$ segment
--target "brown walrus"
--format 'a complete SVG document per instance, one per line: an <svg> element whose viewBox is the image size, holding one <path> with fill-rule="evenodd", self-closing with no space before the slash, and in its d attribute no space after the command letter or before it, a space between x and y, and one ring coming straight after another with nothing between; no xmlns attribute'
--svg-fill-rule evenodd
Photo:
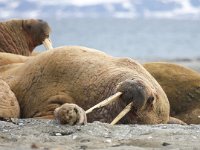
<svg viewBox="0 0 200 150"><path fill-rule="evenodd" d="M35 47L42 44L45 40L49 38L50 30L51 30L47 22L43 21L44 20L29 19L27 20L13 20L2 22L0 22L0 52L4 52L9 53L18 54L26 56L29 56L32 52Z"/></svg>
<svg viewBox="0 0 200 150"><path fill-rule="evenodd" d="M0 71L2 74L2 70L1 72L2 68L4 70L7 68L11 68L7 66L11 66L8 64L12 64L10 65L18 63L23 63L31 57L32 56L27 57L20 55L11 54L11 53L0 52Z"/></svg>
<svg viewBox="0 0 200 150"><path fill-rule="evenodd" d="M165 93L157 82L142 66L132 59L124 58L116 58L96 50L83 47L72 47L62 47L42 53L30 59L24 63L19 64L14 67L14 69L7 71L2 75L3 79L7 82L16 96L20 106L20 117L23 118L33 117L42 118L54 118L54 112L56 117L61 123L78 124L85 123L86 121L85 111L87 109L120 90L124 94L116 101L103 108L98 109L87 115L88 122L91 122L96 120L104 122L111 122L114 118L125 106L131 102L133 102L133 106L131 110L120 122L130 124L134 123L143 124L151 124L166 123L170 121L169 113L170 109L169 103Z"/></svg>
<svg viewBox="0 0 200 150"><path fill-rule="evenodd" d="M8 84L4 81L0 79L0 90L1 88L0 95L0 118L2 117L4 119L12 118L16 118L20 116L20 110L19 105L16 98L15 94L12 92Z"/></svg>
<svg viewBox="0 0 200 150"><path fill-rule="evenodd" d="M182 66L170 63L147 63L143 65L153 76L159 83L166 93L170 103L171 112L170 110L170 115L180 119L189 124L200 124L200 75L199 73L188 68L186 68Z"/></svg>

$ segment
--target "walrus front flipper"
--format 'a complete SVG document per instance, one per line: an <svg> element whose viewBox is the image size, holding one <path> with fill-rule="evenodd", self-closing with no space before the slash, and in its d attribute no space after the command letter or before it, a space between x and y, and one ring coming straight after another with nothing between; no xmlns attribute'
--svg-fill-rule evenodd
<svg viewBox="0 0 200 150"><path fill-rule="evenodd" d="M171 124L178 124L185 125L187 124L179 119L172 117L170 117L168 122L166 123Z"/></svg>
<svg viewBox="0 0 200 150"><path fill-rule="evenodd" d="M23 63L30 58L25 56L14 54L1 52L0 55L0 66L11 64L16 63Z"/></svg>
<svg viewBox="0 0 200 150"><path fill-rule="evenodd" d="M85 111L80 107L79 106L75 104L66 103L60 106L61 107L56 108L54 112L55 118L58 122L62 124L67 124L72 125L79 124L77 125L85 124L87 123L87 119Z"/></svg>
<svg viewBox="0 0 200 150"><path fill-rule="evenodd" d="M19 118L20 114L20 108L16 97L15 96L15 95L11 90L8 84L2 80L0 80L0 117L2 120L6 120L10 118Z"/></svg>

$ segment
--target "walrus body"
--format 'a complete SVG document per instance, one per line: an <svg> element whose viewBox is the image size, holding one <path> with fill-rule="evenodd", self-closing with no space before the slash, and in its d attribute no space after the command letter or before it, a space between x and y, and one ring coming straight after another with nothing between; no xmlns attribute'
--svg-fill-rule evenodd
<svg viewBox="0 0 200 150"><path fill-rule="evenodd" d="M168 100L163 90L153 77L139 64L131 59L123 58L116 58L99 51L83 47L63 47L42 53L30 59L24 63L16 65L17 69L15 68L3 73L3 79L8 83L18 100L20 107L20 117L23 118L31 117L46 118L54 118L54 110L56 109L55 114L56 118L62 118L58 116L64 112L73 114L68 118L78 115L78 119L82 118L84 121L84 115L80 115L83 111L80 107L86 110L96 104L118 91L123 92L122 96L115 102L103 108L96 110L87 116L88 121L91 122L96 120L104 122L110 122L128 103L133 102L133 109L122 119L120 123L129 123L150 124L167 123L169 120L169 113L170 109ZM71 124L75 124L79 121L76 120ZM72 107L71 104L75 104L77 105ZM61 108L61 112L59 110L55 108ZM70 112L68 109L70 104Z"/></svg>
<svg viewBox="0 0 200 150"><path fill-rule="evenodd" d="M50 28L48 24L45 21L41 20L31 19L27 19L29 20L13 20L2 22L0 22L0 52L4 52L9 53L18 54L22 55L27 56L31 55L32 52L35 47L42 44L43 41L47 38L49 38Z"/></svg>
<svg viewBox="0 0 200 150"><path fill-rule="evenodd" d="M173 116L180 119L189 124L200 124L200 75L199 73L187 68L183 67L179 65L167 63L148 63L144 64L144 66L153 76L159 83L163 89L166 93L170 103L171 112L171 116Z"/></svg>

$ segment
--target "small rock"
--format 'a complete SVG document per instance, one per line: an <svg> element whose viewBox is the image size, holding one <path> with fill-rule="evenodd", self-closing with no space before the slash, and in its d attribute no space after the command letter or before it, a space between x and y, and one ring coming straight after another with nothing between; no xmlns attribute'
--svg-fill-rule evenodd
<svg viewBox="0 0 200 150"><path fill-rule="evenodd" d="M3 132L8 132L8 130L4 129L3 128Z"/></svg>
<svg viewBox="0 0 200 150"><path fill-rule="evenodd" d="M165 142L164 142L163 141L162 146L167 146L172 144Z"/></svg>
<svg viewBox="0 0 200 150"><path fill-rule="evenodd" d="M72 137L73 140L77 139L77 136L75 135L73 136Z"/></svg>
<svg viewBox="0 0 200 150"><path fill-rule="evenodd" d="M23 126L25 124L21 122L18 123L19 126Z"/></svg>
<svg viewBox="0 0 200 150"><path fill-rule="evenodd" d="M169 127L165 126L162 126L163 129L167 129Z"/></svg>
<svg viewBox="0 0 200 150"><path fill-rule="evenodd" d="M62 136L62 134L60 133L55 133L55 136Z"/></svg>
<svg viewBox="0 0 200 150"><path fill-rule="evenodd" d="M196 136L192 136L193 139L197 139L197 137Z"/></svg>
<svg viewBox="0 0 200 150"><path fill-rule="evenodd" d="M111 139L107 139L106 141L107 143L111 143L113 141Z"/></svg>
<svg viewBox="0 0 200 150"><path fill-rule="evenodd" d="M38 149L40 147L34 143L31 145L32 150L33 149Z"/></svg>
<svg viewBox="0 0 200 150"><path fill-rule="evenodd" d="M84 150L88 147L86 145L82 145L81 144L80 149Z"/></svg>
<svg viewBox="0 0 200 150"><path fill-rule="evenodd" d="M90 142L90 140L88 139L84 139L80 141L81 143Z"/></svg>

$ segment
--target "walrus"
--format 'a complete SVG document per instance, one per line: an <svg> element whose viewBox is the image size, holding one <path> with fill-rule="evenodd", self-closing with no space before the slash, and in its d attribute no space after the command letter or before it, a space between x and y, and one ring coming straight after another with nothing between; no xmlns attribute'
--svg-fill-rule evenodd
<svg viewBox="0 0 200 150"><path fill-rule="evenodd" d="M47 22L44 21L39 19L34 19L20 20L14 19L12 20L7 21L3 22L0 22L0 52L3 52L17 54L26 56L30 56L35 47L42 44L44 42L45 47L50 43L49 36L49 35L51 31L50 27Z"/></svg>
<svg viewBox="0 0 200 150"><path fill-rule="evenodd" d="M17 55L10 53L0 52L0 68L5 68L11 64L11 65L14 64L19 63L23 63L29 59L29 57L33 57L31 56L27 57L22 55Z"/></svg>
<svg viewBox="0 0 200 150"><path fill-rule="evenodd" d="M15 118L18 118L20 115L20 108L15 95L11 90L9 86L6 82L1 79L0 80L0 90L1 88L0 95L0 120L2 116L3 119Z"/></svg>
<svg viewBox="0 0 200 150"><path fill-rule="evenodd" d="M134 102L131 111L118 123L129 124L151 124L168 123L171 119L169 115L170 109L168 98L163 90L156 80L146 71L142 65L131 59L127 58L119 58L110 56L100 51L84 47L72 46L64 46L48 51L42 53L29 59L23 63L18 64L11 70L4 72L2 79L6 81L16 96L20 107L20 118L40 118L57 119L59 123L75 125L76 124L84 124L86 121L91 122L96 121L107 122L111 122L114 118L125 106L131 102ZM96 109L86 117L85 110L117 92L122 92L123 94L119 97L117 101L111 103L103 108Z"/></svg>
<svg viewBox="0 0 200 150"><path fill-rule="evenodd" d="M193 70L173 63L158 62L156 63L147 63L143 65L151 74L158 82L166 93L170 103L170 109L171 107L170 115L175 117L187 123L188 124L200 124L200 74L197 72Z"/></svg>

